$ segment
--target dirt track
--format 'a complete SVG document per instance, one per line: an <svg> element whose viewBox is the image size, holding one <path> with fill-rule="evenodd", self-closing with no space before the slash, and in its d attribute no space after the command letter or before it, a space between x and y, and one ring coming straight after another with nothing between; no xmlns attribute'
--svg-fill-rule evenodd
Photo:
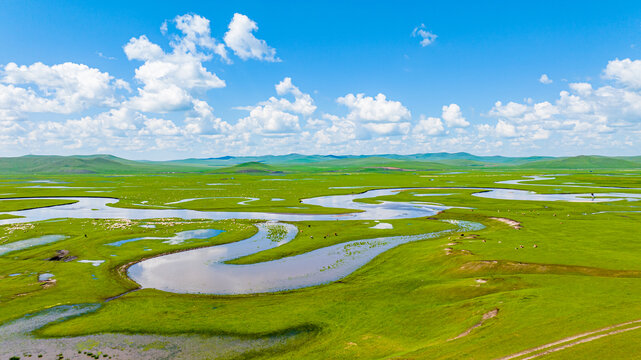
<svg viewBox="0 0 641 360"><path fill-rule="evenodd" d="M606 327L596 330L579 334L569 337L550 343L526 350L497 359L498 360L505 360L516 359L523 360L532 359L569 348L581 344L593 341L605 337L641 328L641 319L632 321Z"/></svg>

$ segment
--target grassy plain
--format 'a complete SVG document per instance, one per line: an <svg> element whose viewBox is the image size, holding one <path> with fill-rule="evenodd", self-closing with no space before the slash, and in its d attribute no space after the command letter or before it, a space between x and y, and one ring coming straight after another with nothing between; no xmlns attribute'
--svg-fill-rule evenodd
<svg viewBox="0 0 641 360"><path fill-rule="evenodd" d="M343 280L325 285L279 293L235 296L184 295L144 289L107 303L97 312L47 326L37 335L57 337L104 333L235 335L257 338L299 329L309 332L305 339L275 351L252 354L258 358L312 359L343 358L381 359L386 358L421 359L496 358L594 329L641 318L641 212L641 202L625 201L583 203L495 200L471 196L479 190L420 188L501 187L549 193L624 192L641 193L641 190L582 188L567 185L641 187L641 171L605 170L563 170L566 175L537 183L557 186L499 185L494 182L530 175L556 174L559 170L469 170L453 174L442 171L393 171L381 169L362 171L320 170L316 167L278 172L166 174L121 176L99 175L3 176L0 181L2 197L103 196L120 199L116 207L162 208L169 207L216 211L250 211L292 213L343 213L347 211L301 204L300 199L333 194L350 194L378 188L416 188L393 195L364 201L410 201L433 202L456 207L429 218L386 220L394 229L371 229L374 221L322 221L294 222L302 232L287 245L231 261L240 264L273 260L356 239L439 231L450 226L433 219L456 219L482 222L487 228L472 234L458 234L405 244L384 253ZM159 254L235 241L251 236L256 231L252 221L224 221L165 219L133 221L80 219L0 226L0 245L48 234L68 235L68 239L0 256L0 324L55 305L99 302L138 287L121 272L123 265ZM554 353L549 358L584 358L590 354L606 354L613 358L636 358L641 329L603 338ZM225 232L213 238L170 245L158 240L137 241L113 248L105 243L142 236L169 236L182 230L217 228ZM55 205L63 200L0 200L0 212ZM81 259L106 261L97 267L87 263L46 261L60 248ZM480 322L484 313L499 308L498 314L459 339L450 340ZM54 272L56 285L47 287L37 282L37 273ZM27 187L32 180L53 180L67 187ZM518 230L491 217L510 218L523 226ZM173 204L166 204L190 198L203 199ZM246 198L260 199L238 205ZM441 194L422 198L417 194ZM140 227L155 223L156 229Z"/></svg>

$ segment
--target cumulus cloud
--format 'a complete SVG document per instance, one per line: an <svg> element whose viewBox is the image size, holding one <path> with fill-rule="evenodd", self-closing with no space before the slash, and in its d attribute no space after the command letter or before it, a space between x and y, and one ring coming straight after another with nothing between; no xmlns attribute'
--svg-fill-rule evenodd
<svg viewBox="0 0 641 360"><path fill-rule="evenodd" d="M413 130L413 133L420 135L428 135L433 136L441 134L444 132L444 128L442 120L440 118L432 117L427 117L421 116L421 117L416 125Z"/></svg>
<svg viewBox="0 0 641 360"><path fill-rule="evenodd" d="M66 148L95 147L101 145L113 145L116 139L120 139L122 144L136 136L137 127L145 121L144 117L134 111L124 108L110 110L93 116L86 116L76 119L70 119L63 122L49 121L33 124L25 137L31 146L39 146L46 145Z"/></svg>
<svg viewBox="0 0 641 360"><path fill-rule="evenodd" d="M144 121L145 128L141 130L141 135L147 135L174 136L180 134L180 129L170 120L161 119L155 118L149 118Z"/></svg>
<svg viewBox="0 0 641 360"><path fill-rule="evenodd" d="M362 125L363 129L366 130L366 133L362 135L362 138L368 138L373 135L378 136L388 136L403 135L408 133L410 129L411 125L409 122L391 123L379 123L373 122L371 123L366 123Z"/></svg>
<svg viewBox="0 0 641 360"><path fill-rule="evenodd" d="M496 125L495 130L497 135L501 137L516 137L518 136L516 128L514 125L502 120L499 120Z"/></svg>
<svg viewBox="0 0 641 360"><path fill-rule="evenodd" d="M300 130L299 120L298 116L281 110L270 105L265 105L263 106L257 106L251 110L249 116L240 120L240 128L244 129L248 131L257 132L277 134L290 133L294 133Z"/></svg>
<svg viewBox="0 0 641 360"><path fill-rule="evenodd" d="M308 117L312 115L316 109L313 100L309 94L304 93L292 83L292 78L286 77L282 81L275 85L276 93L281 96L293 96L294 102L284 97L279 98L271 97L266 101L261 102L254 106L243 107L242 109L250 111L249 116L240 119L237 127L240 131L247 132L274 134L296 133L301 129L299 116Z"/></svg>
<svg viewBox="0 0 641 360"><path fill-rule="evenodd" d="M194 100L193 109L185 119L186 126L184 130L186 134L195 135L208 135L223 134L232 130L232 126L218 117L214 116L213 108L206 102L201 100Z"/></svg>
<svg viewBox="0 0 641 360"><path fill-rule="evenodd" d="M175 48L181 48L181 51L187 53L197 53L197 47L211 50L225 61L230 63L224 43L218 43L216 39L211 36L210 24L209 20L199 15L186 14L181 16L177 16L174 20L176 27L183 33L183 37L176 38L173 44Z"/></svg>
<svg viewBox="0 0 641 360"><path fill-rule="evenodd" d="M146 35L143 35L138 38L131 38L129 42L124 46L124 51L126 55L129 60L136 60L147 61L157 59L166 55L160 46L149 41Z"/></svg>
<svg viewBox="0 0 641 360"><path fill-rule="evenodd" d="M204 65L215 57L226 63L231 63L225 44L211 36L210 21L200 15L187 14L178 16L161 26L161 33L170 37L169 47L167 51L144 35L132 38L122 47L129 60L143 62L135 70L136 87L132 96L126 97L131 90L129 83L93 68L81 64L67 63L49 66L41 63L25 66L10 63L0 68L0 129L3 146L9 143L7 134L15 135L11 143L27 146L30 151L51 147L57 149L95 149L99 151L157 149L172 147L176 150L185 149L184 144L194 145L206 142L219 145L223 137L229 135L235 128L215 115L213 108L202 98L208 90L224 87L226 83ZM287 78L277 85L277 92L282 98L272 98L256 106L251 113L254 118L261 119L263 131L276 133L288 127L298 130L298 116L308 117L317 109L308 93L304 94ZM245 49L253 53L249 57L275 61L275 51L250 34L258 28L252 21L238 13L230 26L230 41L241 47L233 49L241 55ZM93 114L62 120L34 121L23 116L30 112L51 112L68 114L90 109ZM18 125L15 120L25 120ZM250 33L243 35L243 28ZM175 25L173 32L169 25Z"/></svg>
<svg viewBox="0 0 641 360"><path fill-rule="evenodd" d="M436 40L438 36L435 34L427 30L424 24L421 24L421 25L415 28L414 29L412 33L412 37L418 37L421 39L420 43L422 47L425 47L431 44Z"/></svg>
<svg viewBox="0 0 641 360"><path fill-rule="evenodd" d="M641 128L641 94L638 89L641 81L637 82L636 75L641 62L617 59L609 62L604 71L604 79L613 80L613 84L595 87L589 82L570 83L567 90L560 91L557 100L551 101L517 103L513 102L503 103L499 100L487 114L498 119L495 125L485 124L478 127L480 136L493 136L513 139L517 145L533 144L537 141L554 139L558 146L580 146L590 142L592 146L603 146L607 143L614 144L619 140L613 135L618 133L620 138Z"/></svg>
<svg viewBox="0 0 641 360"><path fill-rule="evenodd" d="M38 62L28 66L24 65L20 66L12 62L7 64L0 72L0 111L12 111L17 114L25 112L37 112L70 113L77 112L95 106L115 106L118 102L115 96L115 91L120 88L128 88L127 83L95 68L91 68L86 65L68 62L51 66Z"/></svg>
<svg viewBox="0 0 641 360"><path fill-rule="evenodd" d="M549 84L553 83L553 80L549 78L547 74L542 74L539 79L539 82L543 84Z"/></svg>
<svg viewBox="0 0 641 360"><path fill-rule="evenodd" d="M224 36L224 41L227 46L233 50L234 54L244 60L253 59L274 62L281 61L276 57L276 53L275 49L268 46L265 40L257 39L253 33L258 30L257 24L246 15L235 13L228 27L229 29Z"/></svg>
<svg viewBox="0 0 641 360"><path fill-rule="evenodd" d="M628 58L621 60L617 59L609 61L604 72L604 76L605 78L614 80L623 85L636 89L641 88L641 60L635 60L633 61Z"/></svg>
<svg viewBox="0 0 641 360"><path fill-rule="evenodd" d="M209 21L197 15L186 15L176 17L175 22L184 35L173 39L171 43L172 51L167 53L158 45L151 42L144 35L137 38L133 38L125 45L124 50L128 58L145 62L135 70L135 77L142 86L138 88L138 94L130 99L127 106L139 110L147 112L165 112L189 109L194 101L194 92L201 92L211 89L225 87L226 83L204 67L203 62L211 59L211 55L202 51L217 49L217 44L210 36Z"/></svg>
<svg viewBox="0 0 641 360"><path fill-rule="evenodd" d="M469 126L469 124L463 116L459 105L452 103L454 104L447 105L442 107L442 117L448 127L460 128Z"/></svg>
<svg viewBox="0 0 641 360"><path fill-rule="evenodd" d="M98 69L75 63L48 65L37 63L28 66L11 63L0 67L0 150L22 149L26 152L74 152L171 151L191 151L190 156L232 154L308 152L327 153L425 152L434 151L506 152L516 155L539 149L550 152L559 149L614 147L618 149L638 148L641 131L641 60L611 60L603 70L601 82L572 82L554 98L541 100L497 101L482 116L488 120L479 124L472 113L463 114L460 105L453 103L432 110L438 114L413 120L411 112L401 101L388 99L383 93L375 96L352 93L336 98L338 104L345 107L343 115L320 112L311 94L302 91L288 76L274 86L274 94L259 102L238 109L246 110L247 114L229 122L219 118L206 100L207 92L227 85L209 67L212 60L230 64L232 58L277 61L274 49L255 37L256 24L244 15L236 14L222 43L212 37L209 19L188 13L165 23L161 30L169 39L167 47L154 43L145 34L131 38L123 47L125 54L136 66L133 86ZM426 27L418 27L414 35L430 43L437 37L428 37ZM28 118L28 113L60 113L53 116ZM544 73L538 81L549 84L552 80Z"/></svg>
<svg viewBox="0 0 641 360"><path fill-rule="evenodd" d="M387 100L386 96L380 93L374 97L368 97L361 93L356 95L350 93L342 97L337 98L338 103L346 106L350 111L346 118L349 120L371 122L397 122L403 119L409 119L411 115L410 111L398 101Z"/></svg>
<svg viewBox="0 0 641 360"><path fill-rule="evenodd" d="M356 139L357 125L353 122L331 114L325 114L324 118L330 121L332 125L321 129L314 134L314 139L316 143L322 146L325 145L345 144Z"/></svg>
<svg viewBox="0 0 641 360"><path fill-rule="evenodd" d="M325 114L325 118L331 120L332 124L328 129L322 129L315 134L315 139L324 144L329 143L340 144L349 139L354 140L367 140L384 138L388 140L392 137L407 135L411 128L411 124L408 120L412 117L410 111L398 101L388 100L385 95L380 93L374 97L370 97L363 94L350 94L337 98L337 103L344 105L350 110L345 117Z"/></svg>
<svg viewBox="0 0 641 360"><path fill-rule="evenodd" d="M308 94L301 92L298 87L292 84L291 77L287 77L275 86L278 95L284 96L289 94L294 97L295 101L291 102L285 98L281 98L279 99L272 97L266 102L262 103L262 105L272 104L283 110L301 114L307 116L311 115L317 108L314 104L312 97Z"/></svg>

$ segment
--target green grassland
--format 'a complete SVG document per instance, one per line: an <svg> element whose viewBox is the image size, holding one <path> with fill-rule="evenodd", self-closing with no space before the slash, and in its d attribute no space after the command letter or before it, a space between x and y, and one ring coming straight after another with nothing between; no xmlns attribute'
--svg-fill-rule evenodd
<svg viewBox="0 0 641 360"><path fill-rule="evenodd" d="M97 312L50 325L36 332L39 336L60 337L102 333L233 335L258 338L299 328L307 333L302 339L273 351L252 353L257 358L308 359L494 359L584 332L641 318L641 212L641 201L583 203L495 200L470 195L480 190L425 188L502 187L549 193L624 192L641 193L641 190L601 189L597 186L641 187L641 172L636 158L614 159L609 167L602 159L587 158L557 159L485 159L444 156L395 159L303 157L290 156L284 164L271 159L241 164L228 163L233 159L214 160L179 163L192 170L181 173L158 171L151 175L101 170L80 174L23 175L17 172L0 178L1 197L101 196L120 199L112 206L130 208L178 208L215 211L248 211L290 213L344 213L349 211L302 204L301 199L325 195L358 193L376 188L414 188L393 195L361 201L372 203L383 201L433 202L456 207L431 217L380 221L392 224L393 229L372 229L373 221L315 221L293 222L300 230L295 239L282 246L230 261L236 264L247 264L283 258L355 239L427 233L453 227L437 219L455 219L481 222L487 228L468 234L455 234L401 245L380 255L357 271L335 283L278 293L228 296L175 294L149 289L136 291L104 304ZM223 221L166 219L131 221L82 219L59 220L0 226L0 245L53 233L69 236L64 240L0 256L0 324L55 305L100 302L138 287L122 271L127 264L165 253L237 241L255 234L254 221L236 220ZM550 354L550 359L605 358L634 359L638 354L641 329L606 337ZM191 229L217 229L225 231L212 239L194 239L173 246L158 240L143 240L114 247L105 244L124 239L147 236L165 236ZM0 201L0 212L51 206L69 201L40 199ZM560 167L566 175L549 180L519 185L498 185L494 182L532 175L557 174ZM97 267L87 263L46 261L62 248L81 259L106 261ZM482 315L497 308L498 314L459 339L451 340L481 321ZM55 273L56 285L46 287L36 281L38 273ZM523 226L518 230L491 217L510 218ZM32 180L59 181L31 189ZM466 166L462 173L450 173L455 161ZM242 205L237 203L247 198L259 198ZM192 198L202 199L174 204L169 203ZM595 187L571 187L572 183ZM143 228L145 224L155 224L157 228Z"/></svg>

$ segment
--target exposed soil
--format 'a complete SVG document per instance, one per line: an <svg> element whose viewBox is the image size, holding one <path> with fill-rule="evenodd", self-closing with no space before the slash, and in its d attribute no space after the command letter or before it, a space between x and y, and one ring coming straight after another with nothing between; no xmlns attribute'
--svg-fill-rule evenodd
<svg viewBox="0 0 641 360"><path fill-rule="evenodd" d="M522 228L521 223L517 221L511 219L499 217L491 217L489 218L497 221L502 222L508 225L517 230Z"/></svg>
<svg viewBox="0 0 641 360"><path fill-rule="evenodd" d="M499 310L500 309L496 308L488 312L483 315L481 321L471 327L459 335L453 338L448 340L449 341L455 340L466 336L470 334L472 330L479 327L483 325L485 321L486 321L497 316Z"/></svg>
<svg viewBox="0 0 641 360"><path fill-rule="evenodd" d="M461 273L478 275L483 274L547 274L570 275L598 276L607 277L629 277L634 278L641 277L641 271L633 270L615 270L590 267L566 265L550 264L528 263L509 261L484 260L470 262L463 264L457 271Z"/></svg>

